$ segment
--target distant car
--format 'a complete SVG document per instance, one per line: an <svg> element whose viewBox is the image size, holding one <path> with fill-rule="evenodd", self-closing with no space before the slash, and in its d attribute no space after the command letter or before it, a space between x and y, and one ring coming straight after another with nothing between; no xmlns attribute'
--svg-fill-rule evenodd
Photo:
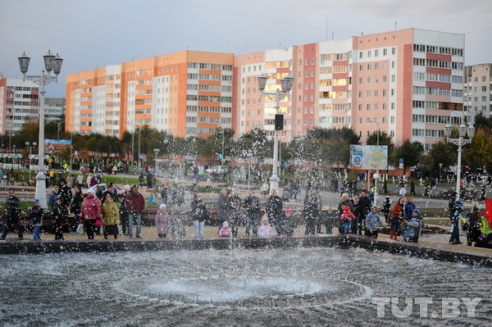
<svg viewBox="0 0 492 327"><path fill-rule="evenodd" d="M223 166L213 166L205 170L209 174L215 173L217 174L221 174L225 173L225 167Z"/></svg>
<svg viewBox="0 0 492 327"><path fill-rule="evenodd" d="M107 190L107 184L105 183L101 183L97 184L90 188L96 190L97 186L101 188L103 193ZM115 184L112 185L116 188L118 195L121 195L125 193L125 191L122 187ZM82 189L83 196L84 194L85 196L88 192L89 188L85 188L87 189Z"/></svg>

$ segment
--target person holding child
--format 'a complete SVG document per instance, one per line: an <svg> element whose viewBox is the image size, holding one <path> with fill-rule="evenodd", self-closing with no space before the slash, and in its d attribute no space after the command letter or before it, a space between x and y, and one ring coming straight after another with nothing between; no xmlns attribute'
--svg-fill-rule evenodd
<svg viewBox="0 0 492 327"><path fill-rule="evenodd" d="M350 234L352 231L351 227L352 223L352 221L357 218L351 210L351 207L345 204L341 204L341 206L342 212L340 216L340 220L342 223L342 233L345 234Z"/></svg>

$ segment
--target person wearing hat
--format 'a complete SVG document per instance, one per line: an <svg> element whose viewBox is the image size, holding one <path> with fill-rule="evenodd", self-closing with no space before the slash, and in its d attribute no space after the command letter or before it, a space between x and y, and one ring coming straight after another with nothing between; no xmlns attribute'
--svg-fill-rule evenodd
<svg viewBox="0 0 492 327"><path fill-rule="evenodd" d="M40 232L42 225L42 221L44 214L44 209L40 206L39 199L35 198L37 199L34 199L34 204L30 210L30 218L32 219L33 233L32 240L41 240L40 236Z"/></svg>
<svg viewBox="0 0 492 327"><path fill-rule="evenodd" d="M381 212L384 214L385 219L385 223L388 224L389 220L389 214L391 210L391 200L389 196L387 196L386 195L385 200L383 203Z"/></svg>
<svg viewBox="0 0 492 327"><path fill-rule="evenodd" d="M169 232L169 222L170 220L169 215L166 209L166 204L161 204L156 214L155 219L155 223L157 231L158 237L161 238L166 238L166 237Z"/></svg>
<svg viewBox="0 0 492 327"><path fill-rule="evenodd" d="M101 202L95 195L95 191L92 187L87 191L87 195L84 200L82 205L81 216L85 221L85 227L88 239L94 239L94 234L96 226L96 220L101 219L102 217L101 206Z"/></svg>

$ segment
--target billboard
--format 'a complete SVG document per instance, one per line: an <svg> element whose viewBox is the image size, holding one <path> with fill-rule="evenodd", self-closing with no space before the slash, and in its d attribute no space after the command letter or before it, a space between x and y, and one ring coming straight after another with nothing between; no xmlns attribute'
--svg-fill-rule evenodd
<svg viewBox="0 0 492 327"><path fill-rule="evenodd" d="M385 145L376 146L370 145L351 145L350 148L352 169L371 170L383 170L387 169L388 153L388 147Z"/></svg>

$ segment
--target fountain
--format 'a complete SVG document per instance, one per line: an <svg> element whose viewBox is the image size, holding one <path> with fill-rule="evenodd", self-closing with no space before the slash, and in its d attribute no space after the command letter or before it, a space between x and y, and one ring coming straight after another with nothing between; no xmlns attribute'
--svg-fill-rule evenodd
<svg viewBox="0 0 492 327"><path fill-rule="evenodd" d="M449 297L470 298L482 298L477 305L474 317L468 317L464 301L457 308L459 315L453 315L453 325L477 325L490 323L492 316L492 304L489 293L492 272L489 268L465 264L426 260L407 255L395 255L377 250L369 251L360 247L291 246L284 247L261 247L249 249L242 247L204 248L200 250L183 249L86 253L57 253L33 255L0 255L2 270L0 277L0 314L3 326L272 326L330 326L337 325L370 326L383 322L374 299L398 298L401 311L405 308L405 299L426 297L434 300L424 317L416 304L404 318L395 318L390 304L384 311L386 322L396 322L400 326L419 326L446 322L446 312L441 306L441 300Z"/></svg>

